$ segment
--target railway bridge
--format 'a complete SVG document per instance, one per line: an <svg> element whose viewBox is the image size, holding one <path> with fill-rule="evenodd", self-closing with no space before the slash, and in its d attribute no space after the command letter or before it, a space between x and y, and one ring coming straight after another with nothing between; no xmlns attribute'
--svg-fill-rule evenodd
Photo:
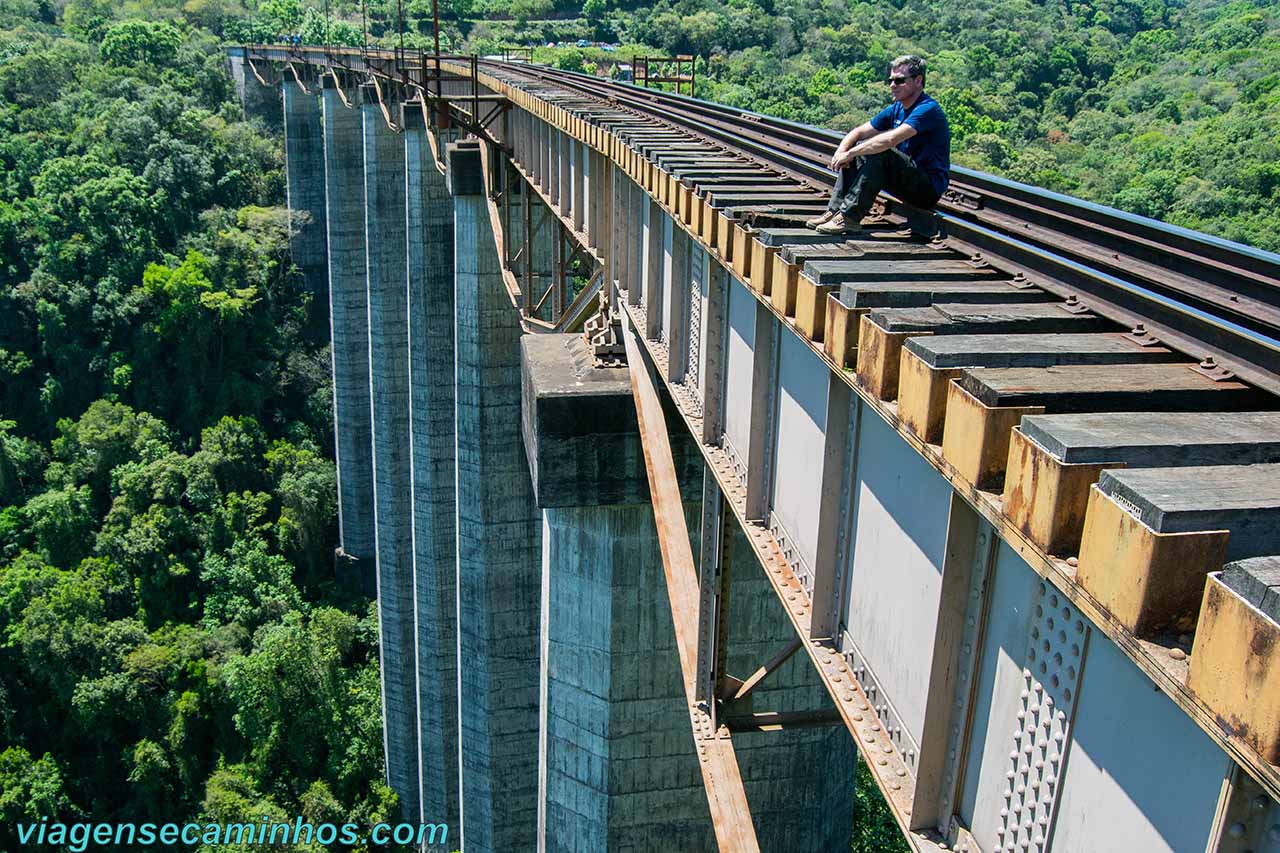
<svg viewBox="0 0 1280 853"><path fill-rule="evenodd" d="M709 103L522 63L388 51L248 45L227 52L247 110L283 127L294 261L330 320L341 535L336 571L377 592L387 773L407 818L447 823L465 850L848 850L857 753L915 851L1280 851L1280 836L1280 257L963 169L936 212L881 199L865 240L817 235L799 224L824 206L835 134Z"/></svg>

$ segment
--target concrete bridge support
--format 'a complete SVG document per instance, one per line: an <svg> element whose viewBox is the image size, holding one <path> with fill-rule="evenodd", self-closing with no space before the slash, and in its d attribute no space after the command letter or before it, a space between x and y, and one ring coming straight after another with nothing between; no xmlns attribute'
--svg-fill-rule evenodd
<svg viewBox="0 0 1280 853"><path fill-rule="evenodd" d="M536 819L541 518L535 507L520 433L519 320L508 291L504 288L488 210L478 148L456 145L449 148L449 174L455 203L458 583L463 839L467 851L522 850L534 847Z"/></svg>
<svg viewBox="0 0 1280 853"><path fill-rule="evenodd" d="M405 152L404 138L387 127L373 86L362 86L363 104L360 109L363 126L365 216L367 273L373 477L380 661L387 779L399 797L404 820L420 814L417 730L417 702L410 451L408 300L406 229Z"/></svg>
<svg viewBox="0 0 1280 853"><path fill-rule="evenodd" d="M544 513L543 618L544 642L544 780L540 848L552 851L649 849L714 850L715 839L694 745L691 738L653 514L649 504L548 508Z"/></svg>
<svg viewBox="0 0 1280 853"><path fill-rule="evenodd" d="M543 522L541 625L542 630L538 849L550 851L649 849L714 850L715 839L689 724L664 575L626 367L592 368L592 356L581 335L540 335L523 338L524 436ZM685 443L676 448L685 483L700 483L697 450Z"/></svg>
<svg viewBox="0 0 1280 853"><path fill-rule="evenodd" d="M289 210L297 231L290 239L290 256L301 275L312 301L308 323L317 335L328 333L328 284L324 168L324 141L320 98L313 92L309 95L290 77L281 82L283 104L287 198Z"/></svg>
<svg viewBox="0 0 1280 853"><path fill-rule="evenodd" d="M539 850L712 850L716 842L688 717L666 583L631 395L628 368L593 367L587 344L577 335L539 335L522 340L525 442L543 518L541 709ZM762 849L847 850L852 822L852 745L841 726L763 733L738 732L733 738ZM744 678L791 640L793 628L752 565L733 581L731 600L725 600L727 670ZM735 713L769 710L816 710L827 706L825 691L806 660L795 657L770 676ZM719 518L702 512L704 466L692 440L678 434L671 436L695 552L702 537L700 515L720 529ZM753 560L747 541L735 528L722 559L725 565ZM721 500L712 481L709 499Z"/></svg>
<svg viewBox="0 0 1280 853"><path fill-rule="evenodd" d="M807 232L729 215L758 194L728 189L748 170L662 129L637 129L612 109L545 128L513 96L503 139L621 289L615 302L642 339L638 361L660 380L699 580L698 598L697 701L716 699L715 718L732 731L737 766L762 850L847 850L854 798L851 735L916 847L964 850L1272 850L1280 834L1275 775L1191 685L1216 664L1204 612L1194 638L1125 631L1085 582L1113 534L1085 531L1075 572L1010 515L1010 484L1068 464L1040 438L1077 453L1131 453L1132 428L1052 413L1022 417L1020 474L1011 453L1003 502L953 464L946 434L975 413L962 396L947 402L939 445L920 446L904 388L863 364L843 371L859 335L897 334L913 308L872 309L877 300L917 299L917 280L885 275L884 252L948 281L987 285L936 246L880 241L832 261ZM681 693L667 593L626 381L612 388L578 336L525 335L501 276L475 147L452 149L452 202L425 149L421 122L405 116L402 159L382 149L386 128L342 107L329 90L324 99L325 232L332 313L342 546L341 572L360 566L379 583L389 775L411 809L476 850L713 849L714 839ZM1086 522L1137 530L1139 508L1109 488L1164 489L1174 474L1149 470L1157 444L1097 481ZM955 342L972 336L952 331L903 343L902 381L945 384ZM997 395L999 358L1055 355L1057 333L987 343L965 379ZM541 203L522 187L508 249ZM533 382L525 355L538 346L552 370ZM1258 609L1226 583L1227 565L1207 589ZM238 81L249 99L262 92L240 56ZM407 599L403 574L391 552L411 555L412 582ZM529 240L527 259L546 251L551 233ZM855 333L847 324L859 306L873 312ZM517 388L523 389L523 434L515 433ZM896 352L874 336L862 352ZM830 323L817 337L822 296Z"/></svg>
<svg viewBox="0 0 1280 853"><path fill-rule="evenodd" d="M328 256L335 427L335 458L337 463L340 543L337 564L339 581L373 592L375 547L369 371L368 307L366 277L365 198L362 119L359 111L345 108L331 78L326 79L323 88L325 181L325 215Z"/></svg>
<svg viewBox="0 0 1280 853"><path fill-rule="evenodd" d="M275 85L262 85L254 73L253 67L243 55L230 55L229 60L231 73L246 119L257 119L270 129L280 130L283 118L280 86ZM269 63L258 69L259 74L269 75L274 73ZM265 81L271 82L270 77L264 76Z"/></svg>
<svg viewBox="0 0 1280 853"><path fill-rule="evenodd" d="M445 822L456 832L459 825L459 800L456 588L454 370L454 207L443 175L438 169L428 141L420 108L408 105L404 112L408 289L411 487L413 522L413 571L416 625L418 742L421 821L430 823Z"/></svg>

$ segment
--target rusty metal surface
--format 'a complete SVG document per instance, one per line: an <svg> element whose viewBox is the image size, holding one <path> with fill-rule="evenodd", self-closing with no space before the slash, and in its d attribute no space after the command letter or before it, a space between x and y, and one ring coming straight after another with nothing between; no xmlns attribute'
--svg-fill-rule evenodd
<svg viewBox="0 0 1280 853"><path fill-rule="evenodd" d="M635 338L635 331L627 324L624 335L655 520L666 579L682 673L700 765L720 851L759 851L758 842L728 727L712 725L707 708L696 702L698 618L700 591L661 402Z"/></svg>

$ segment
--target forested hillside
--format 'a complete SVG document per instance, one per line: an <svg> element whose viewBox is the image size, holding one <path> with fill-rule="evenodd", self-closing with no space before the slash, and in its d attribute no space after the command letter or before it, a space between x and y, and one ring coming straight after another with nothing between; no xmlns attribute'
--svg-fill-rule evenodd
<svg viewBox="0 0 1280 853"><path fill-rule="evenodd" d="M1280 250L1280 24L1274 3L1173 3L1162 0L1099 0L1092 2L1005 0L914 0L874 3L803 0L683 0L658 0L653 6L617 17L631 37L666 48L713 55L705 97L782 117L845 129L887 101L886 65L895 55L917 51L930 59L927 88L947 109L953 134L953 161L1271 250Z"/></svg>
<svg viewBox="0 0 1280 853"><path fill-rule="evenodd" d="M700 96L777 116L842 129L859 122L888 101L886 63L898 54L916 51L931 62L927 88L947 108L954 136L953 161L1271 250L1280 249L1280 16L1274 3L1257 0L1046 0L882 0L654 0L441 0L446 47L487 53L511 43L536 45L585 38L624 42L618 52L585 51L588 66L601 72L637 52L691 53L698 55ZM330 7L355 23L342 34L359 42L362 17L368 20L372 42L397 43L401 8L409 45L430 45L430 0L334 0ZM247 21L263 23L255 32L299 31L312 40L323 31L317 12L303 12L298 0L272 0ZM569 51L539 51L536 58L576 66L580 61Z"/></svg>
<svg viewBox="0 0 1280 853"><path fill-rule="evenodd" d="M383 784L375 621L368 599L343 595L331 581L336 520L326 332L308 331L308 298L289 266L279 135L244 123L215 35L202 28L200 5L116 8L93 0L62 4L0 3L0 380L0 849L15 850L16 820L239 821L305 815L316 821L375 821L393 812L394 797Z"/></svg>
<svg viewBox="0 0 1280 853"><path fill-rule="evenodd" d="M308 298L289 266L279 136L245 123L224 70L220 41L271 40L284 33L350 44L397 41L402 7L409 45L430 45L430 0L333 1L329 21L310 0L0 0L0 849L14 849L15 822L32 818L118 820L239 820L253 815L370 822L393 813L393 794L383 785L375 620L368 601L334 587L335 498L326 335L308 322ZM636 51L698 53L701 96L775 115L845 129L887 101L886 63L899 52L921 52L931 60L928 88L949 110L958 162L1274 250L1280 249L1280 27L1274 3L1242 2L955 0L656 0L444 0L446 48L487 52L505 44L592 38L627 42L617 53L548 51L538 57L600 70Z"/></svg>

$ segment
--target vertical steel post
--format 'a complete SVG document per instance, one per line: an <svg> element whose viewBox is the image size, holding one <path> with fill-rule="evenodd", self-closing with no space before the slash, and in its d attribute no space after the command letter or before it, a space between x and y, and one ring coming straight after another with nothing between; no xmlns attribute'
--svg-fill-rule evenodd
<svg viewBox="0 0 1280 853"><path fill-rule="evenodd" d="M471 60L472 98L472 113L473 133L478 136L478 131L475 129L480 121L479 106L478 60L478 56L472 53Z"/></svg>
<svg viewBox="0 0 1280 853"><path fill-rule="evenodd" d="M512 263L511 244L510 238L511 230L511 194L510 165L504 155L501 161L501 167L497 170L500 174L501 187L500 191L501 199L500 215L502 223L504 238L502 242L503 246L503 255L502 262L504 267L510 268Z"/></svg>
<svg viewBox="0 0 1280 853"><path fill-rule="evenodd" d="M562 226L557 219L554 227L555 235L555 266L553 286L553 322L558 322L565 310L565 266L564 245L565 239Z"/></svg>
<svg viewBox="0 0 1280 853"><path fill-rule="evenodd" d="M531 185L525 192L523 209L524 217L524 241L523 245L524 265L523 299L525 317L531 314L534 301L533 289L534 285L533 254L533 243L532 204L534 196Z"/></svg>
<svg viewBox="0 0 1280 853"><path fill-rule="evenodd" d="M713 473L709 468L704 470L702 503L701 544L699 563L699 593L697 676L695 687L695 700L706 705L714 727L716 717L717 647L721 631L720 618L720 583L724 521L722 497Z"/></svg>

